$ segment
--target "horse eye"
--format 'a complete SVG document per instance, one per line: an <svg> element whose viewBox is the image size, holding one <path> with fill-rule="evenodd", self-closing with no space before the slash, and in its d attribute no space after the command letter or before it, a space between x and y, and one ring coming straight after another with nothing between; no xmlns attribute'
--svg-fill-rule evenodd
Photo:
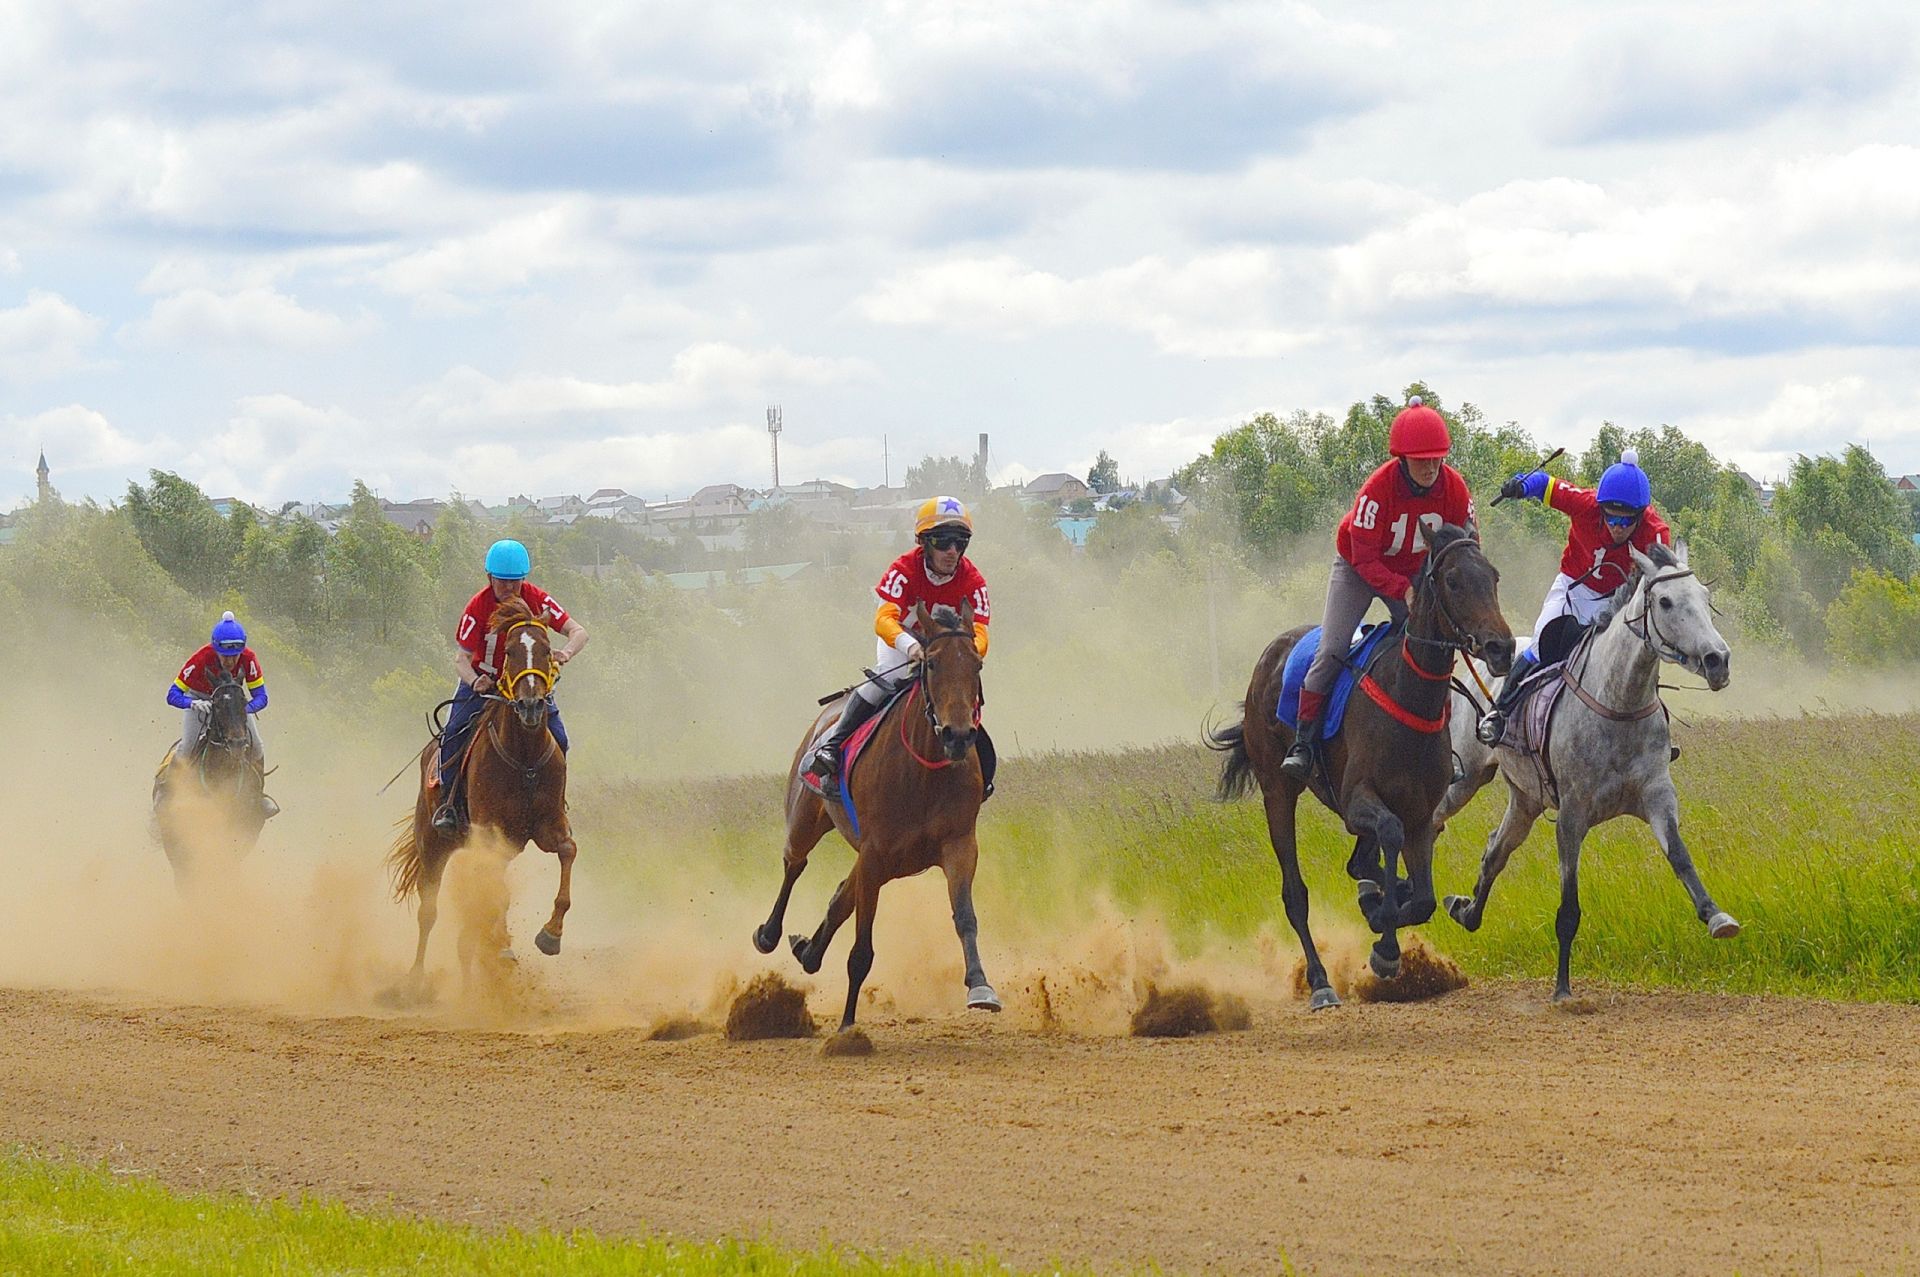
<svg viewBox="0 0 1920 1277"><path fill-rule="evenodd" d="M1669 610L1672 606L1672 600L1665 598L1660 598L1659 603L1663 610Z"/></svg>

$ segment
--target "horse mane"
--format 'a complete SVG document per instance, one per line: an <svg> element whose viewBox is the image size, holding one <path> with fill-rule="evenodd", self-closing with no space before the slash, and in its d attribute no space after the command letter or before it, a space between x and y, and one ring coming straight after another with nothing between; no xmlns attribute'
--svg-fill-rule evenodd
<svg viewBox="0 0 1920 1277"><path fill-rule="evenodd" d="M497 604L489 623L490 632L499 633L514 625L539 622L526 600L518 595L513 595Z"/></svg>
<svg viewBox="0 0 1920 1277"><path fill-rule="evenodd" d="M930 610L929 616L935 625L942 630L959 632L966 628L958 610L948 604L938 604Z"/></svg>
<svg viewBox="0 0 1920 1277"><path fill-rule="evenodd" d="M1602 632L1623 611L1634 596L1646 576L1637 563L1625 582L1612 593L1596 615L1594 629ZM1655 541L1645 553L1658 570L1680 566L1680 562L1674 550L1663 543Z"/></svg>
<svg viewBox="0 0 1920 1277"><path fill-rule="evenodd" d="M1663 542L1654 541L1646 552L1647 556L1660 568L1676 567L1680 565L1678 556L1674 550Z"/></svg>

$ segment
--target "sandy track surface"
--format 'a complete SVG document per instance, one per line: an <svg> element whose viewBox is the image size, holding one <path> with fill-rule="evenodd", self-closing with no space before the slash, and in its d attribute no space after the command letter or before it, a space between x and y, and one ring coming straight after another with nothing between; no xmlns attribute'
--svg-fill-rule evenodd
<svg viewBox="0 0 1920 1277"><path fill-rule="evenodd" d="M1311 1272L1649 1272L1920 1271L1920 1008L1671 994L1598 994L1581 1015L1548 1009L1540 986L1490 985L1417 1006L1353 1005L1314 1017L1291 1007L1260 1013L1253 1031L1177 1042L1032 1033L1005 1019L872 1017L875 1056L824 1060L813 1042L648 1041L639 1030L529 1035L450 1029L422 1019L310 1018L39 992L0 992L0 1108L8 1138L155 1174L173 1185L322 1194L470 1223L665 1230L694 1238L757 1233L785 1241L963 1253L982 1246L1007 1259L1270 1272L1282 1254Z"/></svg>

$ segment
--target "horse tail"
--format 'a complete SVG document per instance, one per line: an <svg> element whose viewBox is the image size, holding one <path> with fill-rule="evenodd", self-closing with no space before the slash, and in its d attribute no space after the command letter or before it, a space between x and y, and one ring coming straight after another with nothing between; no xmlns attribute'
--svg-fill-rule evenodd
<svg viewBox="0 0 1920 1277"><path fill-rule="evenodd" d="M386 857L386 863L392 883L394 898L401 901L418 894L423 870L422 858L415 833L413 813L409 813L399 824L399 832Z"/></svg>
<svg viewBox="0 0 1920 1277"><path fill-rule="evenodd" d="M1225 754L1217 792L1218 800L1228 801L1250 793L1256 781L1252 763L1246 748L1244 721L1237 721L1209 732L1204 741L1208 749Z"/></svg>

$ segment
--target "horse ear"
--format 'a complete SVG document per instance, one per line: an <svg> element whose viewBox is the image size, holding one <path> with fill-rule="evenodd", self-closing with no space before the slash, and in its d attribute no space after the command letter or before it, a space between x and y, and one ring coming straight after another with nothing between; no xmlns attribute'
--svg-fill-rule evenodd
<svg viewBox="0 0 1920 1277"><path fill-rule="evenodd" d="M1674 544L1674 550L1679 565L1686 568L1689 564L1689 551L1687 542L1683 540L1677 540Z"/></svg>
<svg viewBox="0 0 1920 1277"><path fill-rule="evenodd" d="M970 599L963 602L959 613L960 617L962 630L968 632L972 631L975 613L973 606Z"/></svg>
<svg viewBox="0 0 1920 1277"><path fill-rule="evenodd" d="M1646 577L1651 577L1657 575L1658 567L1651 558L1629 543L1627 547L1634 563L1641 574Z"/></svg>
<svg viewBox="0 0 1920 1277"><path fill-rule="evenodd" d="M923 602L916 602L912 614L915 630L923 634L928 633L931 629L931 622Z"/></svg>

